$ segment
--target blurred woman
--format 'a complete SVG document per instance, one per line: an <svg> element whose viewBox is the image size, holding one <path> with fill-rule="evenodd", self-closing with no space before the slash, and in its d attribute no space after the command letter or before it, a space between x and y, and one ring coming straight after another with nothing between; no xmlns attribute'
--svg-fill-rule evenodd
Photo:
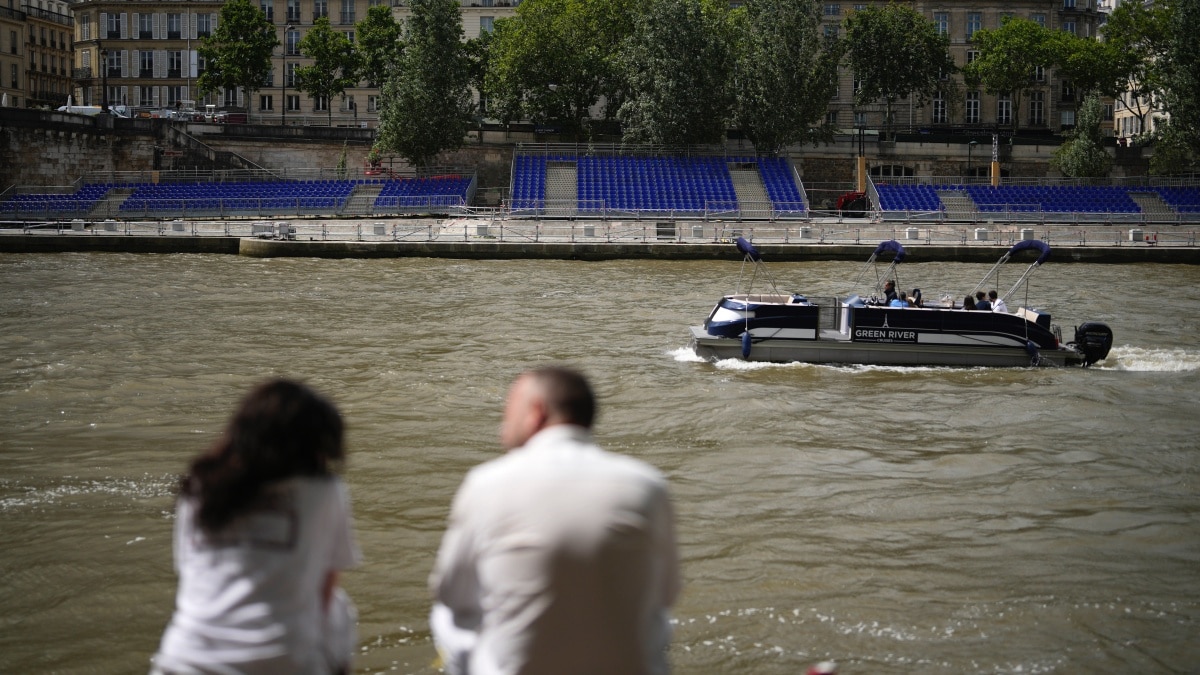
<svg viewBox="0 0 1200 675"><path fill-rule="evenodd" d="M335 471L343 458L343 422L335 406L306 386L286 380L273 380L255 387L242 401L221 438L208 452L195 459L179 485L174 542L175 567L179 578L175 610L153 661L152 673L286 673L323 674L348 672L355 643L353 606L337 584L339 572L357 564L359 555L354 542L347 490Z"/></svg>

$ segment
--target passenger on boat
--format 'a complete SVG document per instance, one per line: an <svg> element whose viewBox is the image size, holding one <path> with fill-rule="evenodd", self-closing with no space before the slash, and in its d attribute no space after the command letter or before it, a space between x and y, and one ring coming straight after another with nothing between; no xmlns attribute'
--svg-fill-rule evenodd
<svg viewBox="0 0 1200 675"><path fill-rule="evenodd" d="M978 291L976 294L975 310L992 311L992 304L988 301L987 296L984 291Z"/></svg>
<svg viewBox="0 0 1200 675"><path fill-rule="evenodd" d="M997 290L993 289L988 294L992 308L992 311L996 312L1009 313L1006 304L1003 299L999 298Z"/></svg>
<svg viewBox="0 0 1200 675"><path fill-rule="evenodd" d="M885 303L889 304L897 298L894 281L890 280L885 283L884 290L885 298L884 296Z"/></svg>
<svg viewBox="0 0 1200 675"><path fill-rule="evenodd" d="M962 309L967 310L972 310L976 309L975 301L973 295L967 294L963 302Z"/></svg>
<svg viewBox="0 0 1200 675"><path fill-rule="evenodd" d="M907 297L905 291L900 291L897 297L891 300L888 305L890 307L897 307L906 308L911 306Z"/></svg>
<svg viewBox="0 0 1200 675"><path fill-rule="evenodd" d="M923 307L923 300L921 290L918 288L914 288L911 295L909 296L909 300L910 306L917 307Z"/></svg>

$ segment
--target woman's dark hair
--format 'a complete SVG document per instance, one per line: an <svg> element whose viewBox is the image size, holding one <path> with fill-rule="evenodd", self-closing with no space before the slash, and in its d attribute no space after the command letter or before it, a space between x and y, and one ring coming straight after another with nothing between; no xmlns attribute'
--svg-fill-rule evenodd
<svg viewBox="0 0 1200 675"><path fill-rule="evenodd" d="M210 450L193 461L187 474L181 478L180 493L198 500L197 525L206 532L216 533L254 505L264 485L293 476L322 476L331 474L333 464L343 459L343 422L335 406L307 386L289 380L277 379L260 384L250 391L241 402L221 437Z"/></svg>

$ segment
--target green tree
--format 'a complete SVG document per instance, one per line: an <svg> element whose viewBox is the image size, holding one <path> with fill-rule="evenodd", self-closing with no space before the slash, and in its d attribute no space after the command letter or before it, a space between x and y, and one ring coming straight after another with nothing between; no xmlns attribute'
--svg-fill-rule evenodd
<svg viewBox="0 0 1200 675"><path fill-rule="evenodd" d="M488 51L489 65L484 81L484 89L495 116L505 121L527 119L539 124L552 123L574 128L591 115L591 109L603 99L609 104L600 114L610 118L623 95L616 47L631 31L639 5L635 0L527 0L519 5L513 18L497 21Z"/></svg>
<svg viewBox="0 0 1200 675"><path fill-rule="evenodd" d="M1056 55L1054 38L1051 31L1028 19L1008 17L1003 20L1000 28L992 30L981 30L974 33L973 40L979 52L975 60L963 68L966 85L972 88L982 86L991 94L1011 96L1014 111L1020 111L1022 95L1035 84L1033 74L1038 67L1051 66ZM1020 115L1012 114L1013 131L1017 129Z"/></svg>
<svg viewBox="0 0 1200 675"><path fill-rule="evenodd" d="M417 167L426 168L440 152L461 147L471 120L472 111L468 67L463 51L460 5L454 0L410 0L412 15L406 22L405 48L396 70L387 80L381 93L382 102L377 143L383 150L395 152Z"/></svg>
<svg viewBox="0 0 1200 675"><path fill-rule="evenodd" d="M356 35L355 49L359 57L359 65L358 78L367 82L373 87L377 87L384 82L397 66L403 52L402 27L395 19L389 6L385 4L370 7L365 18L358 22L355 27Z"/></svg>
<svg viewBox="0 0 1200 675"><path fill-rule="evenodd" d="M358 61L352 44L344 33L332 30L328 17L320 17L300 41L298 46L302 54L312 59L312 64L296 69L298 81L296 87L314 98L323 98L330 102L334 96L344 95L345 90L357 83ZM326 106L330 125L332 125L332 104Z"/></svg>
<svg viewBox="0 0 1200 675"><path fill-rule="evenodd" d="M873 6L853 12L845 21L848 62L859 82L859 87L855 94L855 103L862 106L882 99L885 106L885 128L890 128L893 122L892 110L897 101L910 97L916 105L925 105L941 85L957 69L949 53L949 37L939 34L935 25L911 7L890 3L884 6Z"/></svg>
<svg viewBox="0 0 1200 675"><path fill-rule="evenodd" d="M1156 103L1161 102L1165 87L1162 66L1166 61L1169 11L1167 4L1160 2L1148 6L1140 2L1123 2L1110 15L1102 29L1105 43L1112 46L1122 78L1122 101L1140 120L1140 129L1148 129L1147 118L1156 108Z"/></svg>
<svg viewBox="0 0 1200 675"><path fill-rule="evenodd" d="M733 86L736 99L734 122L761 153L772 153L794 143L823 137L822 119L836 89L837 65L840 54L836 41L821 36L819 6L806 0L760 0L747 5L732 18L736 39L735 73Z"/></svg>
<svg viewBox="0 0 1200 675"><path fill-rule="evenodd" d="M1051 160L1051 164L1065 175L1071 177L1102 177L1108 174L1112 161L1102 144L1103 135L1101 129L1103 118L1103 107L1098 94L1093 92L1080 105L1076 119L1076 126L1070 133L1067 141L1056 150Z"/></svg>
<svg viewBox="0 0 1200 675"><path fill-rule="evenodd" d="M1065 31L1054 31L1054 62L1058 76L1071 82L1082 100L1093 94L1115 98L1123 90L1128 70L1124 56L1114 44L1096 39L1081 37Z"/></svg>
<svg viewBox="0 0 1200 675"><path fill-rule="evenodd" d="M1193 163L1200 154L1200 4L1194 0L1174 0L1168 4L1167 47L1163 65L1165 83L1164 100L1166 109L1170 114L1169 128L1191 151Z"/></svg>
<svg viewBox="0 0 1200 675"><path fill-rule="evenodd" d="M280 45L273 26L259 8L246 0L230 0L221 7L217 26L213 33L201 41L198 52L205 60L206 68L196 82L202 96L224 89L242 89L248 106L253 94L265 84L271 71L271 59L274 49Z"/></svg>
<svg viewBox="0 0 1200 675"><path fill-rule="evenodd" d="M619 108L618 115L623 123L623 138L626 142L677 145L718 142L723 138L733 109L732 77L734 61L731 36L726 22L727 6L713 0L651 0L645 14L641 15L634 33L622 48L621 60L630 95Z"/></svg>

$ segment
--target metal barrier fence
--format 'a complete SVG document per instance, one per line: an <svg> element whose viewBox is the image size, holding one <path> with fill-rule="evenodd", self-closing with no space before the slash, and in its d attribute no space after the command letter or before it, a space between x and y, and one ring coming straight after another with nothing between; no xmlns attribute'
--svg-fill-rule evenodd
<svg viewBox="0 0 1200 675"><path fill-rule="evenodd" d="M508 243L550 242L559 243L724 243L741 236L758 243L807 244L873 244L892 238L909 245L1012 245L1018 241L1036 239L1063 245L1196 247L1199 228L1087 226L1005 224L975 227L952 224L906 224L830 219L803 223L787 222L676 220L628 220L592 221L507 219L497 210L476 209L474 215L454 218L380 221L348 220L178 220L166 221L147 220L63 221L32 224L0 230L12 234L37 235L222 236L321 241L392 241Z"/></svg>

